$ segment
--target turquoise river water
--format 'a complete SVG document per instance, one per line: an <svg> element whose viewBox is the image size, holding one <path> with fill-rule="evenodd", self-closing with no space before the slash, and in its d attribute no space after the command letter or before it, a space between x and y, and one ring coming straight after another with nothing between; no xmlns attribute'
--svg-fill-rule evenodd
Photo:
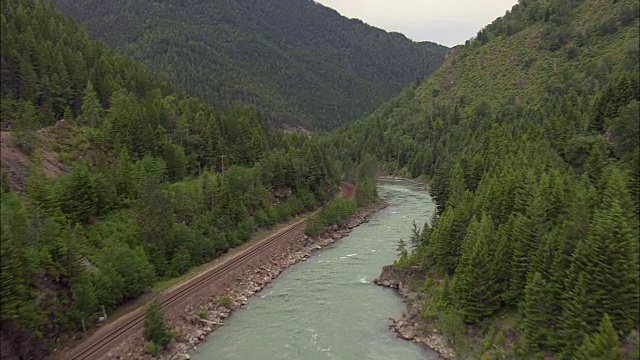
<svg viewBox="0 0 640 360"><path fill-rule="evenodd" d="M332 245L316 252L311 258L288 269L249 301L247 307L236 312L200 346L193 358L200 360L264 360L287 359L299 360L332 359L350 360L369 359L392 360L437 359L436 355L425 350L413 343L399 339L387 326L389 317L400 317L405 306L400 297L392 290L375 285L372 281L379 276L382 267L393 262L397 255L396 246L400 238L408 240L413 220L421 226L436 208L427 192L405 182L387 181L379 183L379 194L391 204L373 216L369 222L353 230L351 234Z"/></svg>

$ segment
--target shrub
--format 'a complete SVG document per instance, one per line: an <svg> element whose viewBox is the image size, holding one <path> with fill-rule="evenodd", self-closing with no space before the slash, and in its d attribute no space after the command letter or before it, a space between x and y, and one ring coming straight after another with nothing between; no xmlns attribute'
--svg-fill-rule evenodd
<svg viewBox="0 0 640 360"><path fill-rule="evenodd" d="M230 296L226 295L225 295L221 297L220 297L217 302L218 302L218 306L229 308L233 303L234 302L232 298Z"/></svg>
<svg viewBox="0 0 640 360"><path fill-rule="evenodd" d="M164 320L159 303L155 299L149 306L146 311L145 318L145 335L149 341L156 345L153 349L166 347L165 346L170 342L174 335L170 328L167 327Z"/></svg>
<svg viewBox="0 0 640 360"><path fill-rule="evenodd" d="M320 212L317 216L309 221L306 228L305 233L309 236L313 237L317 236L330 227L334 225L339 225L346 219L356 211L357 207L356 203L352 200L337 199L328 203Z"/></svg>
<svg viewBox="0 0 640 360"><path fill-rule="evenodd" d="M154 342L149 341L145 347L145 352L153 356L153 357L157 357L159 356L161 351L161 347L157 344Z"/></svg>

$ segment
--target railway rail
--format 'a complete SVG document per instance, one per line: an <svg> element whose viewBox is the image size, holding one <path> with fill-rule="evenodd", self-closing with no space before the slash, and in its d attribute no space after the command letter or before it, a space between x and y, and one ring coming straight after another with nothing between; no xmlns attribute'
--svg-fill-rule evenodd
<svg viewBox="0 0 640 360"><path fill-rule="evenodd" d="M244 251L209 269L189 280L171 289L159 296L160 307L164 310L179 304L184 299L196 293L203 285L213 283L222 279L249 264L272 247L296 234L302 234L307 220L316 215L317 211L275 234L265 239ZM146 306L143 306L111 324L114 328L108 332L98 332L93 335L86 344L79 346L68 359L75 360L100 359L115 345L124 339L126 335L133 331L140 329L144 322ZM341 183L341 198L354 198L356 189L354 185L345 182Z"/></svg>

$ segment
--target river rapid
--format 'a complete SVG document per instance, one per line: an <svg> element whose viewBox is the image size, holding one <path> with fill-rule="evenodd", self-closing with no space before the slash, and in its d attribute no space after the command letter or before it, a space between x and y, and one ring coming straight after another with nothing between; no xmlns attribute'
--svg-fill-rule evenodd
<svg viewBox="0 0 640 360"><path fill-rule="evenodd" d="M370 221L357 228L349 235L333 245L318 251L309 259L286 270L274 281L251 299L246 307L236 312L199 347L193 358L200 360L264 360L287 359L302 360L339 359L346 360L373 359L388 360L439 359L434 352L429 352L415 344L397 338L395 333L388 329L388 317L400 317L405 306L400 297L390 289L377 286L371 282L380 274L382 266L393 263L397 256L397 242L401 238L408 242L413 220L420 226L435 212L435 205L427 192L409 183L397 181L383 181L378 186L380 196L391 204L373 216Z"/></svg>

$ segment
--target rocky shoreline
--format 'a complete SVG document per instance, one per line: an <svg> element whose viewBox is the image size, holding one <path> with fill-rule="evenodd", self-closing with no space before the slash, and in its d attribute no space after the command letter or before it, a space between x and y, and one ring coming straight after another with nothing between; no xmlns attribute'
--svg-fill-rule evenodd
<svg viewBox="0 0 640 360"><path fill-rule="evenodd" d="M369 221L369 217L379 210L386 207L388 203L380 203L361 209L344 221L341 226L334 226L317 237L313 238L303 235L276 250L268 258L258 262L243 272L235 274L235 278L230 283L221 293L208 297L200 306L188 306L179 317L167 319L169 324L176 332L176 337L158 358L165 360L186 360L191 359L191 353L197 350L197 346L206 339L207 335L219 328L233 312L247 304L248 298L259 292L287 268L301 261L306 261L311 255L315 251L329 245L346 236L356 227ZM154 359L145 350L146 342L141 336L126 342L108 354L109 359Z"/></svg>
<svg viewBox="0 0 640 360"><path fill-rule="evenodd" d="M393 330L400 338L417 343L439 354L441 358L448 360L455 360L455 354L452 348L448 344L447 339L442 335L436 331L428 332L420 326L421 314L423 310L423 304L418 297L417 293L413 292L409 289L408 280L412 272L396 268L394 265L388 265L383 267L380 277L373 282L378 285L396 289L403 298L407 304L407 308L400 319L396 319L390 318L389 329Z"/></svg>

